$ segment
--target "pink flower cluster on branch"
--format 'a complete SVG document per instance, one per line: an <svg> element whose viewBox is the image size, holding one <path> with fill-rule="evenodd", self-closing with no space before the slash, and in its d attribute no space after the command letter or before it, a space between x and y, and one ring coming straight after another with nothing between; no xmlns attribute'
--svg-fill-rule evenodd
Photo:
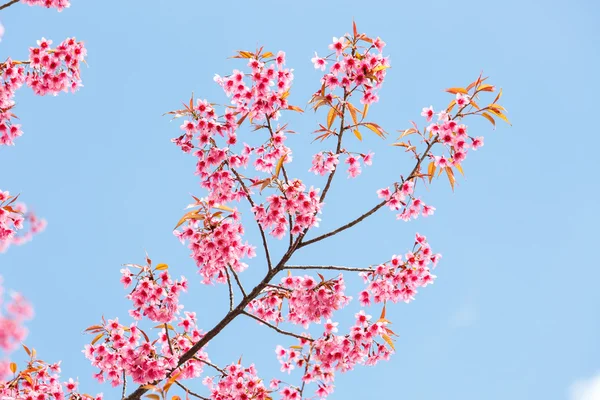
<svg viewBox="0 0 600 400"><path fill-rule="evenodd" d="M56 8L59 12L66 8L70 7L70 0L20 0L27 4L33 6L42 6L48 8Z"/></svg>
<svg viewBox="0 0 600 400"><path fill-rule="evenodd" d="M301 340L301 345L293 346L288 349L278 346L276 350L277 356L281 364L281 370L288 373L296 367L304 370L301 387L287 386L280 388L279 392L284 400L302 400L304 393L305 384L314 382L318 385L315 394L317 398L326 399L334 390L333 384L336 372L344 373L353 369L358 365L374 365L383 360L388 360L393 352L390 335L395 334L386 326L390 323L382 316L379 320L373 323L369 322L372 317L361 310L355 317L356 321L347 335L336 335L337 330L337 323L327 322L322 336L310 343L305 340ZM280 380L274 383L279 384Z"/></svg>
<svg viewBox="0 0 600 400"><path fill-rule="evenodd" d="M103 321L101 325L90 326L86 331L96 335L90 344L85 346L84 355L100 370L94 377L100 382L109 381L114 387L124 383L124 377L131 377L134 382L140 384L147 384L164 379L171 374L176 374L179 379L189 379L201 376L204 364L211 362L204 351L197 352L194 359L180 365L178 362L181 356L204 336L197 326L196 314L192 312L181 312L184 306L179 303L179 293L187 289L187 280L183 277L178 281L173 281L168 272L168 264L159 264L153 269L151 260L146 258L147 265L126 264L128 268L121 269L121 281L126 288L133 284L134 288L127 297L133 301L133 308L130 313L134 319L139 320L145 317L154 322L161 322L154 328L159 328L158 339L151 341L148 335L134 323L127 326L119 323L118 319ZM131 273L129 267L141 270L136 274ZM176 322L179 329L172 326Z"/></svg>
<svg viewBox="0 0 600 400"><path fill-rule="evenodd" d="M182 242L188 241L192 256L196 263L203 278L203 283L208 284L212 282L227 283L227 267L237 272L241 272L247 268L247 264L240 261L244 257L251 258L255 256L254 247L241 240L244 230L240 220L239 213L228 207L198 199L196 203L190 206L197 207L197 209L188 213L180 222L188 221L183 230L174 232ZM212 211L215 207L221 211ZM224 211L230 214L224 215Z"/></svg>
<svg viewBox="0 0 600 400"><path fill-rule="evenodd" d="M30 349L24 345L22 346L30 357L25 368L18 372L16 363L10 363L8 367L8 377L0 378L0 398L9 400L48 400L52 399L61 400L102 400L104 395L100 394L93 396L78 391L78 382L70 378L66 382L61 382L60 377L61 368L59 363L49 363L37 358L35 349Z"/></svg>
<svg viewBox="0 0 600 400"><path fill-rule="evenodd" d="M33 309L27 300L20 293L11 293L9 300L4 303L4 290L2 284L2 278L0 275L0 350L7 353L15 350L19 343L23 341L27 334L27 330L24 326L24 322L33 317ZM0 367L0 377L3 375Z"/></svg>
<svg viewBox="0 0 600 400"><path fill-rule="evenodd" d="M395 303L401 301L408 303L413 300L418 288L425 287L433 282L435 278L431 273L429 266L435 267L442 255L433 253L425 237L417 233L413 251L406 253L404 262L401 256L394 255L390 261L379 265L369 272L361 272L360 274L368 285L366 289L360 293L359 299L362 306L369 306L372 300L376 303L385 302L389 300Z"/></svg>
<svg viewBox="0 0 600 400"><path fill-rule="evenodd" d="M333 312L345 307L352 299L344 294L345 287L342 275L334 279L326 280L320 274L321 282L310 276L294 276L290 275L281 279L281 284L267 287L262 296L251 301L248 306L249 311L263 320L278 323L286 321L308 327L310 323L320 323L322 319L332 318ZM288 302L287 312L285 318L282 312L284 299Z"/></svg>
<svg viewBox="0 0 600 400"><path fill-rule="evenodd" d="M23 203L16 202L18 196L11 196L9 192L0 190L0 253L6 251L10 245L21 245L31 240L34 235L39 233L45 229L46 225L46 221L37 217L35 213L27 210L27 206Z"/></svg>
<svg viewBox="0 0 600 400"><path fill-rule="evenodd" d="M14 145L14 140L22 135L21 126L12 121L15 116L12 111L15 104L15 93L24 83L28 86L38 95L44 95L51 94L56 95L62 91L66 92L70 90L74 92L81 86L80 67L86 56L86 50L82 42L77 42L74 37L66 39L54 49L50 47L51 41L42 38L38 43L38 47L31 47L29 61L14 61L10 59L0 64L0 145Z"/></svg>
<svg viewBox="0 0 600 400"><path fill-rule="evenodd" d="M214 378L208 377L202 381L208 387L211 392L211 400L268 400L272 398L269 395L270 391L265 387L263 381L257 375L256 367L253 364L245 369L240 363L227 366L224 371L226 375L222 375L216 383Z"/></svg>

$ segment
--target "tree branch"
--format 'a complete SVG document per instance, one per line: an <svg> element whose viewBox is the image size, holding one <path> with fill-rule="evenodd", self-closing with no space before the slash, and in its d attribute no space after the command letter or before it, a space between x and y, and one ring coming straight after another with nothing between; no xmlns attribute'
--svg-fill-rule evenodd
<svg viewBox="0 0 600 400"><path fill-rule="evenodd" d="M243 311L242 314L254 319L259 322L282 334L300 339L302 339L310 341L314 341L312 338L299 335L292 332L285 331L270 323L261 319L261 318L257 317L250 313Z"/></svg>
<svg viewBox="0 0 600 400"><path fill-rule="evenodd" d="M12 0L7 3L0 6L0 10L2 10L11 6L19 2L21 0Z"/></svg>
<svg viewBox="0 0 600 400"><path fill-rule="evenodd" d="M210 400L209 398L205 397L193 392L185 386L179 382L175 380L174 383L181 388L186 391L186 394L188 394L200 399L206 400Z"/></svg>
<svg viewBox="0 0 600 400"><path fill-rule="evenodd" d="M364 272L370 272L374 270L370 268L365 268L337 266L326 266L316 265L298 266L294 266L286 265L284 269L309 270L336 270L341 271Z"/></svg>
<svg viewBox="0 0 600 400"><path fill-rule="evenodd" d="M337 234L338 233L348 229L361 222L368 217L376 212L386 204L388 200L383 200L374 207L354 220L330 232L304 242L301 242L298 246L299 249L313 243L317 242ZM402 183L413 179L420 168L421 163L427 156L434 144L437 143L438 136L436 135L428 145L426 149L418 160L410 175L406 179L402 179Z"/></svg>

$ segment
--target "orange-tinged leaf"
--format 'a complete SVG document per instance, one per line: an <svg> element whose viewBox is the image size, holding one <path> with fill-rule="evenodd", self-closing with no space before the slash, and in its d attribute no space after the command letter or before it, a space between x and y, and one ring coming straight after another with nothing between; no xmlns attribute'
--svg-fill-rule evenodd
<svg viewBox="0 0 600 400"><path fill-rule="evenodd" d="M460 164L456 164L458 165L455 165L455 167L461 174L462 175L464 176L464 172L461 165Z"/></svg>
<svg viewBox="0 0 600 400"><path fill-rule="evenodd" d="M22 344L22 346L26 352L29 356L31 355L31 351L30 350L26 345Z"/></svg>
<svg viewBox="0 0 600 400"><path fill-rule="evenodd" d="M298 350L300 350L304 347L301 345L293 345L295 346L290 346L290 348Z"/></svg>
<svg viewBox="0 0 600 400"><path fill-rule="evenodd" d="M221 210L230 212L234 212L235 210L232 208L225 205L219 204L215 204L212 208L218 209Z"/></svg>
<svg viewBox="0 0 600 400"><path fill-rule="evenodd" d="M403 130L399 138L397 139L400 139L404 137L418 132L418 130L414 128L408 128L410 129Z"/></svg>
<svg viewBox="0 0 600 400"><path fill-rule="evenodd" d="M179 220L174 229L176 229L183 224L187 220L192 218L192 216L198 213L198 210L193 210L187 213Z"/></svg>
<svg viewBox="0 0 600 400"><path fill-rule="evenodd" d="M449 104L446 111L448 113L450 113L453 108L456 104L456 100L452 100Z"/></svg>
<svg viewBox="0 0 600 400"><path fill-rule="evenodd" d="M157 270L167 270L169 268L168 264L163 263L159 263L155 268Z"/></svg>
<svg viewBox="0 0 600 400"><path fill-rule="evenodd" d="M365 104L363 110L362 115L363 119L366 118L368 112L369 106L369 104Z"/></svg>
<svg viewBox="0 0 600 400"><path fill-rule="evenodd" d="M492 108L489 108L490 112L492 113L503 120L510 125L512 125L508 119L504 114L499 111Z"/></svg>
<svg viewBox="0 0 600 400"><path fill-rule="evenodd" d="M453 171L451 167L445 167L445 170L448 177L449 182L451 185L453 191L454 189L455 179Z"/></svg>
<svg viewBox="0 0 600 400"><path fill-rule="evenodd" d="M293 110L294 111L303 113L304 111L303 109L297 106L292 105L288 105L287 109L289 110Z"/></svg>
<svg viewBox="0 0 600 400"><path fill-rule="evenodd" d="M433 178L435 174L436 168L435 164L433 161L429 163L428 167L429 183L431 183Z"/></svg>
<svg viewBox="0 0 600 400"><path fill-rule="evenodd" d="M493 92L495 89L496 88L492 85L488 84L483 84L476 88L477 91L484 91Z"/></svg>
<svg viewBox="0 0 600 400"><path fill-rule="evenodd" d="M94 325L92 326L91 326L85 329L85 332L91 331L93 330L100 329L104 328L100 325Z"/></svg>
<svg viewBox="0 0 600 400"><path fill-rule="evenodd" d="M355 107L353 106L349 103L348 105L348 109L349 111L354 124L358 124L358 120Z"/></svg>
<svg viewBox="0 0 600 400"><path fill-rule="evenodd" d="M97 342L104 336L104 332L100 333L98 335L94 337L91 343L91 345L93 345Z"/></svg>
<svg viewBox="0 0 600 400"><path fill-rule="evenodd" d="M480 115L482 116L492 123L492 125L496 126L495 121L493 117L487 113L485 112L484 112Z"/></svg>
<svg viewBox="0 0 600 400"><path fill-rule="evenodd" d="M384 138L385 131L377 124L372 122L368 122L362 124L375 133L379 136L383 138Z"/></svg>
<svg viewBox="0 0 600 400"><path fill-rule="evenodd" d="M471 105L477 109L479 110L480 108L476 102L471 99L470 101L470 105Z"/></svg>
<svg viewBox="0 0 600 400"><path fill-rule="evenodd" d="M331 127L337 115L337 113L334 107L332 107L329 111L327 117L327 125L328 129L331 129Z"/></svg>
<svg viewBox="0 0 600 400"><path fill-rule="evenodd" d="M390 68L390 66L384 65L380 65L378 66L371 71L374 73Z"/></svg>
<svg viewBox="0 0 600 400"><path fill-rule="evenodd" d="M380 316L380 320L384 320L386 315L386 305L385 302Z"/></svg>
<svg viewBox="0 0 600 400"><path fill-rule="evenodd" d="M460 93L464 94L468 94L468 91L464 88L454 87L452 88L446 89L446 92L454 94Z"/></svg>
<svg viewBox="0 0 600 400"><path fill-rule="evenodd" d="M274 56L275 55L271 52L267 52L263 54L262 57L265 58L269 58Z"/></svg>
<svg viewBox="0 0 600 400"><path fill-rule="evenodd" d="M278 177L283 165L283 163L286 157L286 155L283 155L278 161L276 165L275 176L276 177Z"/></svg>
<svg viewBox="0 0 600 400"><path fill-rule="evenodd" d="M13 374L16 373L17 369L17 364L15 362L11 362L10 365L10 369Z"/></svg>
<svg viewBox="0 0 600 400"><path fill-rule="evenodd" d="M358 129L354 129L353 132L356 137L361 141L362 141L362 136L359 130Z"/></svg>
<svg viewBox="0 0 600 400"><path fill-rule="evenodd" d="M353 21L353 32L355 39L358 35L357 28L355 21Z"/></svg>
<svg viewBox="0 0 600 400"><path fill-rule="evenodd" d="M506 109L502 106L498 104L493 103L493 104L488 105L489 108L500 111L506 111Z"/></svg>
<svg viewBox="0 0 600 400"><path fill-rule="evenodd" d="M390 336L389 336L386 334L381 335L381 336L392 349L395 350L395 347L393 341Z"/></svg>
<svg viewBox="0 0 600 400"><path fill-rule="evenodd" d="M156 400L160 400L160 396L156 394L149 394L145 395L145 397L151 399Z"/></svg>
<svg viewBox="0 0 600 400"><path fill-rule="evenodd" d="M500 89L498 94L493 102L494 103L495 103L501 98L502 94L502 89Z"/></svg>

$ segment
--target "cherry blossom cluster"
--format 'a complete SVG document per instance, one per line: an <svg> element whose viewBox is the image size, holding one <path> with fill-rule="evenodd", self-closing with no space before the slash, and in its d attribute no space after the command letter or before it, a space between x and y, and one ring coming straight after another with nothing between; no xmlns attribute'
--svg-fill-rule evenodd
<svg viewBox="0 0 600 400"><path fill-rule="evenodd" d="M273 194L266 199L266 204L261 204L253 207L256 219L265 228L271 228L270 234L275 237L281 239L285 234L288 229L288 215L292 220L291 234L296 235L313 226L317 226L320 219L316 216L320 212L322 205L318 197L319 190L312 187L307 191L305 186L299 179L295 179L287 183L282 183L282 195Z"/></svg>
<svg viewBox="0 0 600 400"><path fill-rule="evenodd" d="M38 42L38 47L31 47L29 60L24 62L9 59L5 62L0 64L0 145L14 145L14 140L22 135L21 126L12 122L15 115L11 112L15 104L14 99L15 93L25 82L38 95L57 94L62 91L68 92L70 89L73 93L81 86L80 67L86 55L86 50L82 42L78 42L73 38L68 38L55 48L51 48L52 41L42 38Z"/></svg>
<svg viewBox="0 0 600 400"><path fill-rule="evenodd" d="M81 86L80 69L81 62L83 62L87 53L85 48L83 42L77 42L75 38L67 38L54 49L51 48L52 41L42 38L38 43L38 47L34 47L30 48L30 52L29 65L32 71L27 75L26 82L37 95L57 94L62 91L68 92L70 89L73 93Z"/></svg>
<svg viewBox="0 0 600 400"><path fill-rule="evenodd" d="M361 311L355 315L356 321L348 334L340 336L335 334L337 330L337 323L327 322L323 336L311 343L306 340L301 340L301 345L286 349L277 345L276 353L281 365L281 370L288 373L296 367L304 369L302 380L305 383L317 382L316 396L322 399L333 393L335 373L339 371L343 373L351 370L358 365L374 365L383 360L388 360L393 352L386 344L392 343L390 336L393 332L387 328L388 321L383 318L373 323L369 322L372 317ZM302 399L300 389L291 387L285 387L279 391L285 399ZM309 348L305 351L307 344Z"/></svg>
<svg viewBox="0 0 600 400"><path fill-rule="evenodd" d="M262 121L268 117L274 120L278 119L281 110L288 107L287 99L293 79L292 70L285 68L285 53L281 51L274 57L271 53L264 53L260 59L247 52L240 52L239 58L249 58L247 66L251 68L251 73L245 73L235 69L231 75L224 77L216 75L214 79L231 99L231 103L235 106L235 113L246 116L251 120ZM250 78L250 84L246 84L246 78Z"/></svg>
<svg viewBox="0 0 600 400"><path fill-rule="evenodd" d="M93 376L100 382L109 381L114 387L123 384L123 373L137 384L145 384L166 378L170 372L177 375L178 379L187 379L196 378L201 375L205 362L209 362L207 354L202 351L198 352L195 358L177 367L179 358L199 340L203 337L203 333L196 327L196 318L194 313L187 313L179 319L178 325L184 328L181 332L177 332L171 324L163 324L156 340L151 342L147 334L134 323L128 326L120 324L118 319L103 321L103 325L95 325L86 330L93 334L97 334L91 344L85 346L84 353L94 366L101 370Z"/></svg>
<svg viewBox="0 0 600 400"><path fill-rule="evenodd" d="M142 315L155 322L169 323L173 321L183 306L179 304L179 296L182 291L187 291L187 280L182 276L180 280L172 280L168 271L160 269L166 267L166 264L159 264L154 272L149 265L141 266L133 264L127 265L140 269L139 274L133 274L129 268L125 268L121 269L121 280L125 288L129 287L135 280L136 282L132 292L126 297L133 302L133 309L129 311L130 315L137 320L142 320Z"/></svg>
<svg viewBox="0 0 600 400"><path fill-rule="evenodd" d="M26 4L34 6L42 6L48 8L56 8L59 12L66 8L70 7L70 0L21 0Z"/></svg>
<svg viewBox="0 0 600 400"><path fill-rule="evenodd" d="M26 299L20 293L11 293L9 300L4 303L4 290L2 284L2 278L0 275L0 350L7 352L13 351L25 338L27 334L27 330L23 325L25 321L31 319L33 315L33 309ZM2 375L2 368L0 368L0 378Z"/></svg>
<svg viewBox="0 0 600 400"><path fill-rule="evenodd" d="M435 207L426 204L419 198L413 197L414 187L414 183L411 179L395 186L397 188L393 191L388 187L377 191L378 197L386 200L386 205L392 210L398 211L403 210L397 215L397 219L401 219L407 221L412 218L416 219L421 215L425 217L433 215L436 209Z"/></svg>
<svg viewBox="0 0 600 400"><path fill-rule="evenodd" d="M37 217L35 213L27 210L27 206L23 203L16 202L18 196L11 196L9 192L0 190L0 253L6 251L10 245L21 245L31 240L34 235L39 233L45 229L46 225L46 221Z"/></svg>
<svg viewBox="0 0 600 400"><path fill-rule="evenodd" d="M313 172L317 175L323 176L332 172L336 169L339 162L339 158L342 153L346 153L347 156L344 162L348 165L347 173L350 178L355 178L362 172L361 167L361 162L367 166L371 166L374 153L370 152L365 154L361 153L352 153L344 151L337 154L330 151L322 151L314 155L312 161L312 165L308 172Z"/></svg>
<svg viewBox="0 0 600 400"><path fill-rule="evenodd" d="M434 282L435 276L431 273L430 266L435 267L442 255L433 253L425 237L417 233L413 251L405 253L404 262L401 255L394 255L390 261L379 265L371 271L359 273L368 285L366 289L360 293L359 299L362 306L371 305L371 300L378 304L390 300L395 303L401 301L407 302L413 301L418 289Z"/></svg>
<svg viewBox="0 0 600 400"><path fill-rule="evenodd" d="M328 71L321 80L324 88L333 91L338 88L342 88L347 92L357 91L362 93L361 104L371 104L378 101L377 91L383 83L389 63L389 59L381 54L385 44L380 38L372 39L363 34L351 36L347 34L339 38L333 37L333 43L328 46L332 53L324 58L320 57L316 53L312 61L315 68L325 72L328 63L332 63Z"/></svg>
<svg viewBox="0 0 600 400"><path fill-rule="evenodd" d="M251 301L248 306L249 311L263 320L277 323L286 321L308 327L310 323L320 323L322 318L326 319L331 317L334 311L341 309L352 299L344 294L345 287L342 275L334 279L326 280L322 277L320 282L309 275L301 276L289 276L282 278L281 285L267 287L262 296ZM284 299L288 302L288 312L284 319L282 312Z"/></svg>
<svg viewBox="0 0 600 400"><path fill-rule="evenodd" d="M220 377L216 383L213 377L206 377L202 382L207 386L211 392L211 400L267 400L272 398L269 395L270 391L264 386L263 380L258 377L256 369L253 364L246 368L239 364L231 364L224 369L226 375Z"/></svg>
<svg viewBox="0 0 600 400"><path fill-rule="evenodd" d="M208 284L212 282L227 283L227 267L236 272L243 272L248 265L240 260L245 257L251 258L255 256L255 248L242 240L242 236L244 232L239 213L231 209L231 213L224 217L221 211L211 212L209 203L201 202L197 204L200 208L195 213L189 216L189 220L184 228L175 232L182 242L189 241L188 246L203 278L203 283ZM215 205L224 209L226 207Z"/></svg>
<svg viewBox="0 0 600 400"><path fill-rule="evenodd" d="M21 371L17 371L17 365L14 363L9 363L7 367L7 373L2 377L0 377L0 398L8 400L44 400L48 399L65 400L102 400L103 396L101 393L94 396L78 392L78 382L70 378L67 381L61 382L60 375L61 371L60 362L51 364L39 359L35 359L35 351L23 346L30 357L26 367Z"/></svg>
<svg viewBox="0 0 600 400"><path fill-rule="evenodd" d="M470 137L467 132L468 127L451 118L447 111L443 110L436 114L431 106L428 108L423 108L421 115L427 119L427 122L431 122L434 115L437 115L437 122L432 122L427 128L427 130L438 137L440 142L445 146L451 156L447 157L443 155L434 157L435 166L441 169L448 167L459 166L466 158L469 148L476 150L484 145L484 139L482 136L476 137ZM463 108L470 104L470 98L467 94L457 93L455 101L458 106Z"/></svg>

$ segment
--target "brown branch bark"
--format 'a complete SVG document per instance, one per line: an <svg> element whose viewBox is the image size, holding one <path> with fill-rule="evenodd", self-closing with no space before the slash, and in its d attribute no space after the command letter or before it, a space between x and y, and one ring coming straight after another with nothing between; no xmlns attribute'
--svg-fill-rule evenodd
<svg viewBox="0 0 600 400"><path fill-rule="evenodd" d="M11 6L19 2L21 0L13 0L0 6L0 10L2 10Z"/></svg>

